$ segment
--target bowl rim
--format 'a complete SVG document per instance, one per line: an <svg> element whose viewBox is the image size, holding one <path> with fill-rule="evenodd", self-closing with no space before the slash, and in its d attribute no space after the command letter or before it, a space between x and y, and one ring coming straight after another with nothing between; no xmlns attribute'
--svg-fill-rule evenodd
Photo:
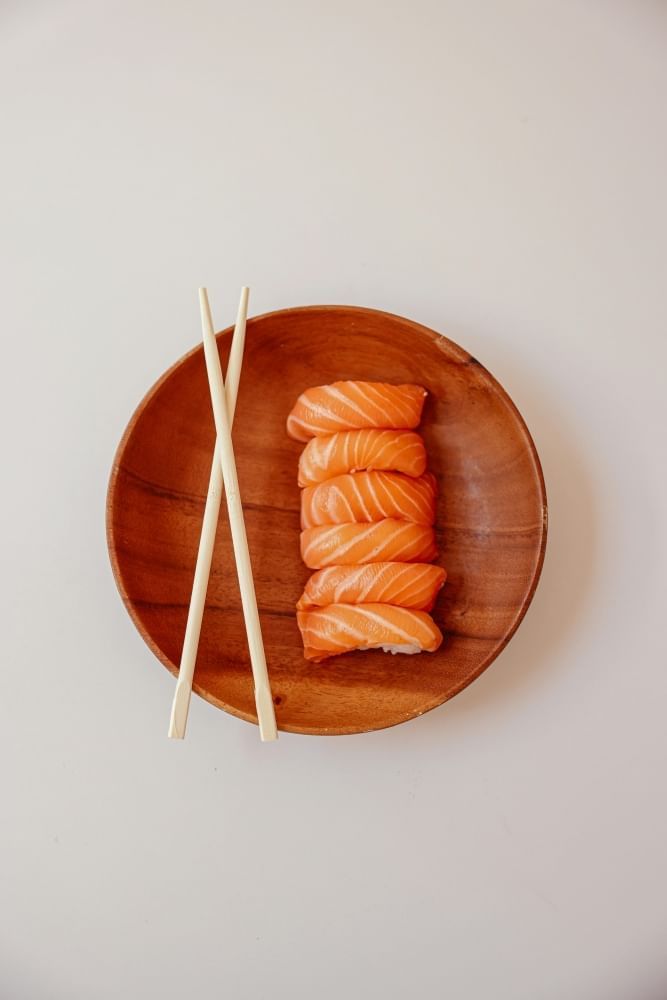
<svg viewBox="0 0 667 1000"><path fill-rule="evenodd" d="M511 397L498 380L473 356L449 337L408 318L386 311L363 306L336 304L312 304L272 310L247 319L248 330L257 323L281 316L323 311L381 316L412 327L415 332L431 341L460 363L477 366L491 388L508 408L523 434L535 470L542 512L539 547L532 577L524 598L510 627L473 672L444 694L418 710L378 726L322 727L302 726L278 723L278 730L302 735L339 736L382 731L419 717L449 701L477 679L504 650L522 622L531 604L540 579L544 563L548 531L548 504L545 480L537 448L525 420ZM113 521L116 487L121 468L121 460L128 442L149 403L175 371L190 358L204 349L201 343L188 350L161 374L137 404L127 424L115 451L107 487L105 507L105 523L107 548L114 580L124 605L136 629L151 651L173 676L178 676L179 666L166 656L145 628L126 589L115 543ZM257 716L220 700L195 682L192 690L209 703L229 714L257 726ZM216 333L216 339L229 335L234 329L233 324Z"/></svg>

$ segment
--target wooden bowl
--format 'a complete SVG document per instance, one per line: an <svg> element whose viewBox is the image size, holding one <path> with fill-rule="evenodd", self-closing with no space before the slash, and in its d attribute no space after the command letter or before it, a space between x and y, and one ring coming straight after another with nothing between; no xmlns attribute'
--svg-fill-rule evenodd
<svg viewBox="0 0 667 1000"><path fill-rule="evenodd" d="M306 734L351 734L397 725L442 704L475 679L500 653L522 620L536 587L545 553L547 507L543 477L534 444L518 411L498 382L470 355L448 339L412 321L374 310L342 306L314 306L284 310L250 319L234 428L237 463L268 663L279 729ZM287 438L284 421L298 394L309 386L347 379L422 383L429 391L421 428L439 487L437 533L448 580L433 613L446 638L438 653L402 656L375 651L342 655L318 665L306 663L293 609L309 574L299 555L299 499L297 464L302 445ZM178 670L215 435L202 348L197 346L156 382L136 410L120 443L111 474L107 508L108 545L115 578L126 607L145 641L172 674ZM228 525L223 503L193 689L211 703L245 720L256 722L252 680ZM224 371L232 328L217 336Z"/></svg>

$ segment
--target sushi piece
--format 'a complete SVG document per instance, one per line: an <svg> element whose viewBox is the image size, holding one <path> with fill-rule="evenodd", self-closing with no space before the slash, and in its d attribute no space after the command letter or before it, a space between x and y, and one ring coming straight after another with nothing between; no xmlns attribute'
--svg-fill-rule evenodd
<svg viewBox="0 0 667 1000"><path fill-rule="evenodd" d="M424 651L433 652L442 644L442 634L429 615L424 612L380 603L370 603L357 605L337 604L311 611L297 611L297 620L304 644L304 655L306 659L318 662L330 657L354 650L382 649L387 652L412 654Z"/></svg>
<svg viewBox="0 0 667 1000"><path fill-rule="evenodd" d="M381 561L428 562L434 559L437 553L433 527L388 518L369 524L348 523L330 526L318 526L301 531L301 556L306 565L313 570L335 565L357 565Z"/></svg>
<svg viewBox="0 0 667 1000"><path fill-rule="evenodd" d="M351 522L371 522L387 517L397 518L427 525L433 524L435 519L436 485L435 477L428 473L416 478L393 472L373 471L344 474L325 481L316 486L306 487L301 493L301 529L318 525Z"/></svg>
<svg viewBox="0 0 667 1000"><path fill-rule="evenodd" d="M420 477L426 469L426 453L423 439L413 431L364 429L339 432L329 436L313 438L304 448L299 461L298 484L302 487L310 486L349 472L364 470L391 470L401 472L413 477Z"/></svg>
<svg viewBox="0 0 667 1000"><path fill-rule="evenodd" d="M311 576L297 605L297 610L308 610L333 604L381 603L427 611L432 609L438 593L446 579L446 572L441 567L426 563L377 562L359 566L336 565L319 570Z"/></svg>
<svg viewBox="0 0 667 1000"><path fill-rule="evenodd" d="M414 428L419 424L423 406L427 393L421 386L409 384L397 385L376 382L342 381L328 385L310 388L300 395L287 420L287 432L293 438L300 441L306 441L315 436L329 435L340 430L367 428Z"/></svg>

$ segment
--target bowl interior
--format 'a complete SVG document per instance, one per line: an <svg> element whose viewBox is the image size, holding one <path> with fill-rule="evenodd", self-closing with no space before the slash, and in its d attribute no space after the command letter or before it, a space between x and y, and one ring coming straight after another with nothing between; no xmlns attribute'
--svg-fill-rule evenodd
<svg viewBox="0 0 667 1000"><path fill-rule="evenodd" d="M524 615L539 577L546 534L546 502L541 470L530 435L511 400L487 371L456 344L409 320L370 310L348 307L308 307L269 314L250 320L234 428L235 449L265 644L279 728L295 732L340 734L378 729L410 719L442 703L472 681L502 649ZM299 493L296 480L301 445L287 438L284 421L298 394L309 386L345 379L422 383L429 391L421 428L439 487L437 526L441 562L449 576L433 614L446 636L440 651L411 657L374 652L346 654L316 666L305 662L293 609L309 573L299 556ZM119 447L110 482L107 517L109 548L119 590L140 632L172 674L178 669L214 442L214 431L203 353L198 347L167 372L139 405ZM195 675L195 690L210 702L245 719L256 722L252 681L230 536L223 503ZM217 338L224 371L231 338L227 330Z"/></svg>

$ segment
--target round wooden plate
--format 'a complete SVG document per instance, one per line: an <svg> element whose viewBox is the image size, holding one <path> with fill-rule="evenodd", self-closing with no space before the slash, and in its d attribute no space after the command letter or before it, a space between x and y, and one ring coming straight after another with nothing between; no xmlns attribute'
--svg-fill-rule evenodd
<svg viewBox="0 0 667 1000"><path fill-rule="evenodd" d="M279 729L306 734L350 734L397 725L442 704L475 679L503 649L524 616L537 584L545 550L547 505L543 477L535 446L519 413L501 386L475 359L451 341L412 321L374 310L342 306L315 306L281 311L250 319L234 428L235 450L267 657ZM433 614L446 636L438 653L406 656L372 652L342 655L315 666L305 661L293 609L309 573L299 555L299 495L296 466L302 445L287 438L284 421L297 396L307 387L347 379L421 383L429 392L421 428L439 487L437 523L441 562L449 576ZM112 565L121 596L142 637L172 674L178 669L214 442L214 428L202 348L197 347L170 369L145 396L129 423L113 464L107 502L107 536ZM217 707L256 723L251 674L230 537L223 504L195 675L195 691ZM217 336L224 372L232 329Z"/></svg>

